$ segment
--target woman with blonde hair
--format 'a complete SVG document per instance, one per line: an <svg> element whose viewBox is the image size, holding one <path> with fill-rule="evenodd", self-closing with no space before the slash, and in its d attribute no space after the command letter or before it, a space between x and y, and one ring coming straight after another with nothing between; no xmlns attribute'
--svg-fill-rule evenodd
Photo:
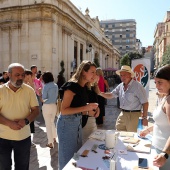
<svg viewBox="0 0 170 170"><path fill-rule="evenodd" d="M81 125L82 114L86 114L92 116L96 115L95 114L95 110L97 109L98 105L97 103L88 103L87 94L87 90L86 85L94 80L94 79L96 72L96 66L94 63L85 60L80 64L76 72L69 81L64 84L59 90L62 101L61 108L61 113L59 116L57 123L57 128L59 144L58 146L59 162L59 170L62 170L64 167L78 150L82 145L82 123Z"/></svg>
<svg viewBox="0 0 170 170"><path fill-rule="evenodd" d="M100 114L99 115L96 119L97 126L98 125L102 125L103 123L104 118L105 114L105 98L101 97L103 96L98 95L98 102L100 110ZM96 70L96 74L98 77L98 86L101 92L105 92L105 82L102 69L101 68L97 68Z"/></svg>

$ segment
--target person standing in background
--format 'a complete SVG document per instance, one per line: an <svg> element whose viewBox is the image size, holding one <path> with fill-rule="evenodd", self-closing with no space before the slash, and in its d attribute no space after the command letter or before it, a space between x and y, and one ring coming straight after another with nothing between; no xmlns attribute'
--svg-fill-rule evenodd
<svg viewBox="0 0 170 170"><path fill-rule="evenodd" d="M98 106L95 112L95 116L83 115L82 116L82 138L83 144L87 141L88 137L95 131L97 130L96 119L99 115L100 114L100 110ZM98 103L98 94L97 96L98 90L97 92L98 88L98 79L97 75L94 79L94 81L90 83L88 83L87 87L88 103Z"/></svg>
<svg viewBox="0 0 170 170"><path fill-rule="evenodd" d="M152 144L155 147L158 154L161 154L165 156L164 150L163 149L170 135L170 65L166 65L162 67L156 72L154 79L155 79L155 81L156 87L158 91L159 95L159 101L158 105L154 111L153 114L153 118L154 122L153 126L151 126L141 131L140 135L143 137L150 133L152 131L153 131ZM168 170L170 167L170 159L168 159L164 165L164 166L161 167L160 170ZM162 95L162 99L160 98Z"/></svg>
<svg viewBox="0 0 170 170"><path fill-rule="evenodd" d="M9 79L7 71L5 71L2 73L2 77L0 79L0 84L4 84L4 83L8 82Z"/></svg>
<svg viewBox="0 0 170 170"><path fill-rule="evenodd" d="M25 69L25 74L24 83L30 86L34 89L34 85L32 77L32 73L31 70ZM35 133L35 129L34 122L33 120L30 124L30 130L32 134ZM32 147L36 147L36 145L37 144L33 143L33 136L31 136L31 145Z"/></svg>
<svg viewBox="0 0 170 170"><path fill-rule="evenodd" d="M134 80L133 79L135 74L129 66L123 65L120 70L116 71L116 74L120 75L120 76L122 83L121 83L110 93L105 93L101 92L100 95L108 99L110 98L110 99L114 97L119 97L120 103L121 112L118 117L116 123L116 129L119 131L127 131L136 132L137 130L138 121L139 117L142 117L143 121L143 125L146 126L148 125L147 114L148 116L148 101L145 89L144 88L140 83Z"/></svg>
<svg viewBox="0 0 170 170"><path fill-rule="evenodd" d="M39 103L39 112L41 117L42 113L42 103L41 99L42 93L42 84L40 80L36 78L38 77L36 77L37 71L37 66L33 65L31 66L31 70L33 74L32 76L34 85L34 89ZM34 123L35 127L39 127L38 123L40 123L38 121L34 121Z"/></svg>
<svg viewBox="0 0 170 170"><path fill-rule="evenodd" d="M100 112L99 116L96 118L96 122L98 126L99 124L99 126L103 124L104 119L105 115L105 98L99 95L98 96L98 101ZM101 68L97 68L96 70L96 74L98 77L98 86L100 90L100 91L104 93L105 91L105 81L103 76L103 72Z"/></svg>
<svg viewBox="0 0 170 170"><path fill-rule="evenodd" d="M10 170L12 165L12 159L11 161L12 151L13 151L15 167L16 170L29 170L30 151L31 143L30 132L30 128L29 123L33 121L39 113L38 110L38 102L34 90L30 86L23 83L25 75L25 71L24 66L18 63L13 63L8 66L8 70L9 80L8 82L0 86L0 170Z"/></svg>
<svg viewBox="0 0 170 170"><path fill-rule="evenodd" d="M59 170L62 170L64 167L78 150L79 150L82 145L82 124L81 120L82 118L82 114L86 114L92 116L94 116L98 105L97 103L88 103L87 94L87 90L86 86L88 82L93 82L95 77L96 71L96 66L94 63L85 60L80 64L76 72L69 81L64 84L59 90L62 101L61 108L61 113L58 118L57 125L57 129L59 144L58 143Z"/></svg>
<svg viewBox="0 0 170 170"><path fill-rule="evenodd" d="M57 81L58 88L60 89L60 88L65 82L65 78L61 75L60 74L56 77L58 78Z"/></svg>
<svg viewBox="0 0 170 170"><path fill-rule="evenodd" d="M45 122L46 127L47 131L48 144L46 146L50 148L54 148L54 142L56 142L57 133L56 130L54 122L56 114L57 109L56 105L58 94L58 87L56 83L54 83L54 81L53 74L50 72L44 72L42 76L42 79L44 83L44 87L42 91L42 100L43 102L42 111Z"/></svg>

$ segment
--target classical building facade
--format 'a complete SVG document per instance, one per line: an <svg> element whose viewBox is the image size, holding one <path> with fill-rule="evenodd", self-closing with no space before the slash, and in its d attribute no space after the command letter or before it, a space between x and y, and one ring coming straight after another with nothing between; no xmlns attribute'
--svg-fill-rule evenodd
<svg viewBox="0 0 170 170"><path fill-rule="evenodd" d="M61 71L60 62L64 60L64 66L65 70L64 75L66 79L70 79L70 72L74 71L81 61L86 59L89 60L93 60L97 58L102 68L110 67L119 68L119 64L118 63L120 55L119 51L112 44L110 40L106 38L102 29L101 29L98 17L94 18L90 17L88 9L86 10L86 14L84 15L68 0L0 0L0 72L7 69L8 65L13 62L19 62L29 69L31 65L37 65L39 71L52 71L56 79L59 72Z"/></svg>
<svg viewBox="0 0 170 170"><path fill-rule="evenodd" d="M133 19L129 19L119 20L111 19L109 20L104 20L100 21L100 24L103 29L104 29L106 37L107 37L111 40L113 45L120 51L122 57L125 53L129 52L133 52L136 51L136 21Z"/></svg>
<svg viewBox="0 0 170 170"><path fill-rule="evenodd" d="M162 57L165 51L166 51L166 48L169 44L170 46L170 11L167 11L165 17L164 16L163 22L158 23L155 30L154 35L154 44L153 42L154 48L155 64L155 68L159 68L158 67L160 64L162 60Z"/></svg>

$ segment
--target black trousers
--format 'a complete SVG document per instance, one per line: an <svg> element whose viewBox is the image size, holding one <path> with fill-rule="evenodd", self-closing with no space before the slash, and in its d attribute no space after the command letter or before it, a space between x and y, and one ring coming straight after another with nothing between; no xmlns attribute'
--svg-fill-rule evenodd
<svg viewBox="0 0 170 170"><path fill-rule="evenodd" d="M103 97L98 95L97 98L98 96L98 102L100 110L100 115L96 118L96 122L99 126L99 124L103 124L103 116L105 116L105 98L103 98Z"/></svg>

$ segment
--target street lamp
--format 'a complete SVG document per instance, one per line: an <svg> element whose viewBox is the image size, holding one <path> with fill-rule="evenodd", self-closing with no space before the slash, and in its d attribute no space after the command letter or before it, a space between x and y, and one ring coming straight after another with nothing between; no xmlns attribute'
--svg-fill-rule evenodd
<svg viewBox="0 0 170 170"><path fill-rule="evenodd" d="M107 65L109 55L107 54L105 58L105 67L106 69Z"/></svg>
<svg viewBox="0 0 170 170"><path fill-rule="evenodd" d="M86 48L86 53L91 52L92 48L92 44L89 44L87 50Z"/></svg>

